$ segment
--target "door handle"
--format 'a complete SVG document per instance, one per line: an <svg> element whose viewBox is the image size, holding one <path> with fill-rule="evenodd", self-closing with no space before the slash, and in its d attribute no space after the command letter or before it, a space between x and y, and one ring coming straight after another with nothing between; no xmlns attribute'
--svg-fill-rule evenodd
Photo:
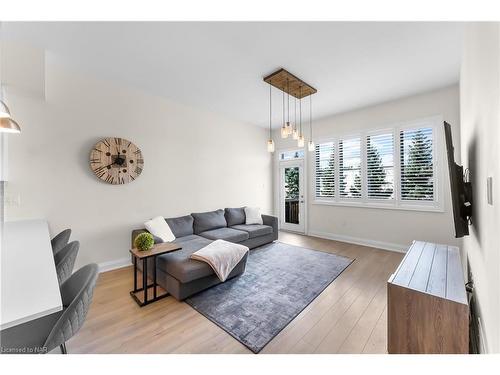
<svg viewBox="0 0 500 375"><path fill-rule="evenodd" d="M304 203L304 200L301 200L300 203Z"/></svg>

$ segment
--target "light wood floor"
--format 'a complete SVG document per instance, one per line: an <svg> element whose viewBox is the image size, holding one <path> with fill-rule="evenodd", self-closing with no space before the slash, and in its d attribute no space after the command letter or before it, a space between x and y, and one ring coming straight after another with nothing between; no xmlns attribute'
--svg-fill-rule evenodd
<svg viewBox="0 0 500 375"><path fill-rule="evenodd" d="M356 259L351 265L263 349L260 353L385 353L387 336L386 329L386 281L402 259L403 254L350 244L281 232L278 239L283 242L329 252ZM78 334L67 343L68 352L73 353L251 353L246 347L185 303L176 301L172 296L140 309L129 295L134 276L130 267L100 274L94 296L93 303L84 326Z"/></svg>

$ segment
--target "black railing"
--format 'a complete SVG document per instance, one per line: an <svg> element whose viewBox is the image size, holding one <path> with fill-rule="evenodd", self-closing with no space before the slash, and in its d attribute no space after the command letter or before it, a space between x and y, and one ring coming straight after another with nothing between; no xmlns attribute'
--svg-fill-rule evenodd
<svg viewBox="0 0 500 375"><path fill-rule="evenodd" d="M289 199L285 199L285 223L299 224L299 202L298 198L291 198Z"/></svg>

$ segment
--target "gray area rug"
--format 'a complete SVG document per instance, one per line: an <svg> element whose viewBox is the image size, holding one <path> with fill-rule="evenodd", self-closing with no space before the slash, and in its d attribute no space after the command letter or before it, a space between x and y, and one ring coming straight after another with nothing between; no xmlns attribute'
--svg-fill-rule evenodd
<svg viewBox="0 0 500 375"><path fill-rule="evenodd" d="M250 251L245 273L241 275L195 295L185 301L199 312L222 328L256 354L284 328L336 278L354 260L336 255L276 242Z"/></svg>

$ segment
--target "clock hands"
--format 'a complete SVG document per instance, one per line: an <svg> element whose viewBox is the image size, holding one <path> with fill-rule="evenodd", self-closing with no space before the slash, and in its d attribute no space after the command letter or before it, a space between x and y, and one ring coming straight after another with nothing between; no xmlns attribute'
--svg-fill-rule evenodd
<svg viewBox="0 0 500 375"><path fill-rule="evenodd" d="M104 166L102 166L100 167L95 169L94 171L97 172L103 171L108 168L112 166L114 163L114 162L108 165Z"/></svg>
<svg viewBox="0 0 500 375"><path fill-rule="evenodd" d="M126 160L126 159L120 156L119 156L115 159L114 164L115 164L119 166L122 166L123 164Z"/></svg>

